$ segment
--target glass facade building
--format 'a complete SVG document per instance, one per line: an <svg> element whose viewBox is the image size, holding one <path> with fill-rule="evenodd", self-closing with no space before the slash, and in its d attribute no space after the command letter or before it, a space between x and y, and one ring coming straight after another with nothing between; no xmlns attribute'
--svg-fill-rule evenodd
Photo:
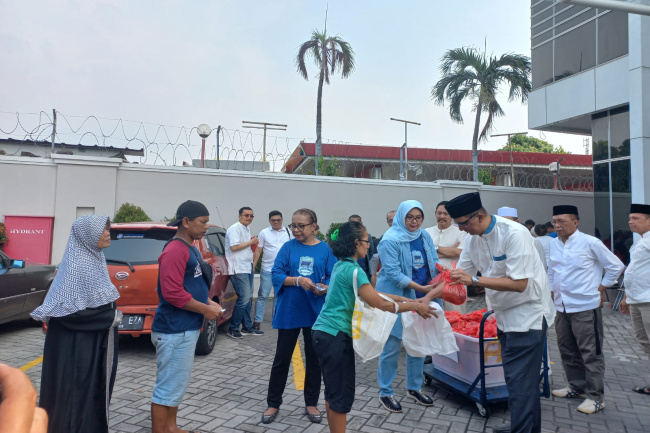
<svg viewBox="0 0 650 433"><path fill-rule="evenodd" d="M563 81L579 74L602 66L628 55L628 13L554 2L547 0L531 0L531 54L533 91L544 92L544 109L548 111L554 102L549 98L558 96L546 87L561 86ZM625 103L583 113L579 116L568 117L536 128L562 131L569 132L568 125L580 125L583 134L591 131L594 181L594 210L595 228L592 234L598 237L627 264L629 260L629 251L633 238L628 226L628 218L631 199L630 114L630 103ZM601 92L603 84L593 86L595 92ZM615 78L619 80L628 80L628 75Z"/></svg>

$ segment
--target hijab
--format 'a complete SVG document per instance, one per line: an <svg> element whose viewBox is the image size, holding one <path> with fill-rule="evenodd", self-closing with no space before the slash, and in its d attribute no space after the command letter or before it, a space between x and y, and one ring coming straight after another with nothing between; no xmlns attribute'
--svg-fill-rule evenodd
<svg viewBox="0 0 650 433"><path fill-rule="evenodd" d="M51 317L63 317L88 308L93 308L113 302L119 297L119 293L110 280L104 255L97 244L108 221L108 215L92 215L81 217L74 221L63 259L49 291L43 304L30 314L35 320L46 321Z"/></svg>
<svg viewBox="0 0 650 433"><path fill-rule="evenodd" d="M420 228L412 232L408 230L405 224L405 220L406 216L412 209L417 208L422 211L424 217L423 207L419 201L415 200L408 200L401 203L398 208L394 217L392 226L388 230L383 236L381 240L390 240L396 242L410 242L417 239L421 236L422 229Z"/></svg>

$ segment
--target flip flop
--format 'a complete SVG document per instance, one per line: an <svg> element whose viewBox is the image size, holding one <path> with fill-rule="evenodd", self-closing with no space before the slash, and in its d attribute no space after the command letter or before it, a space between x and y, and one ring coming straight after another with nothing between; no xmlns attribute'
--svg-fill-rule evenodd
<svg viewBox="0 0 650 433"><path fill-rule="evenodd" d="M650 386L646 386L644 387L637 387L633 388L633 391L641 394L650 395Z"/></svg>

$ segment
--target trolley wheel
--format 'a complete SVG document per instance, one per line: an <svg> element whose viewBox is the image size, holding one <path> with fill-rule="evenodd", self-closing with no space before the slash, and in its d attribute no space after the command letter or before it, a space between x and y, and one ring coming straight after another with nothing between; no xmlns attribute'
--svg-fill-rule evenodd
<svg viewBox="0 0 650 433"><path fill-rule="evenodd" d="M482 417L487 418L491 415L492 411L491 410L488 406L484 406L477 402L476 405L478 409L479 413Z"/></svg>
<svg viewBox="0 0 650 433"><path fill-rule="evenodd" d="M425 374L423 385L424 383L424 386L428 387L432 385L432 378L426 375Z"/></svg>

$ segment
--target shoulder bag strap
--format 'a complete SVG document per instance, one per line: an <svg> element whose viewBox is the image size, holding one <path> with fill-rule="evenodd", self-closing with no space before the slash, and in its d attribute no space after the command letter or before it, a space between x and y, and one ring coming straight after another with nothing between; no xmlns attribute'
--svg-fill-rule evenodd
<svg viewBox="0 0 650 433"><path fill-rule="evenodd" d="M286 227L284 227L288 237L288 240L291 240L291 236L288 228Z"/></svg>

